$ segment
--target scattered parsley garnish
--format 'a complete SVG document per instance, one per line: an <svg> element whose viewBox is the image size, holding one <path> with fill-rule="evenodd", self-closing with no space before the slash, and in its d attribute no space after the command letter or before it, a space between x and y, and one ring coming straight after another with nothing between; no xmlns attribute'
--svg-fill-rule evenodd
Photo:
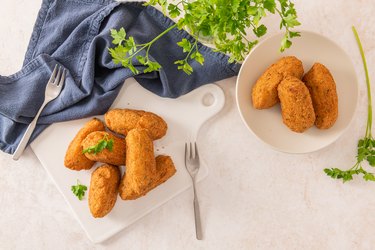
<svg viewBox="0 0 375 250"><path fill-rule="evenodd" d="M82 154L88 153L92 154L96 154L104 150L105 149L109 149L107 150L112 151L113 149L114 140L113 139L109 139L108 141L108 135L106 135L102 138L104 139L99 140L97 144L93 146L91 146L85 149L84 148Z"/></svg>
<svg viewBox="0 0 375 250"><path fill-rule="evenodd" d="M87 189L88 188L84 185L81 185L78 179L77 180L77 185L75 185L71 186L71 189L73 193L77 196L79 200L82 200L85 194L85 192Z"/></svg>
<svg viewBox="0 0 375 250"><path fill-rule="evenodd" d="M358 44L364 67L366 78L367 91L368 99L368 114L367 119L366 132L364 138L360 139L357 146L357 161L352 168L347 170L343 170L336 168L324 169L324 172L329 176L335 179L341 179L345 182L353 179L353 175L357 175L362 174L364 180L369 181L375 181L374 173L368 172L364 170L361 163L366 160L371 167L375 167L375 141L372 136L371 129L372 131L372 102L370 81L368 72L366 59L364 53L362 45L355 27L352 27L356 40Z"/></svg>
<svg viewBox="0 0 375 250"><path fill-rule="evenodd" d="M292 28L300 25L297 19L297 14L293 3L289 0L180 0L176 2L167 2L167 0L150 0L143 5L160 5L164 14L178 19L177 23L168 28L147 43L138 44L131 35L127 37L125 29L115 30L111 29L112 43L117 47L109 48L109 52L112 57L115 64L121 64L123 67L128 68L135 74L141 73L134 67L133 63L137 61L146 67L143 73L157 71L162 67L159 63L150 59L149 52L152 45L159 39L174 28L183 29L187 30L194 39L190 40L184 38L176 44L182 49L186 56L174 62L179 70L182 70L189 75L194 71L190 62L195 61L203 66L205 57L199 52L198 40L206 38L216 47L216 51L222 52L230 55L229 62L242 61L244 58L258 42L258 39L266 34L268 28L261 21L268 13L277 15L281 18L280 29L285 29L285 34L281 42L280 50L283 51L292 45L291 39L300 36L300 33L291 31ZM246 33L250 29L257 39L250 40Z"/></svg>

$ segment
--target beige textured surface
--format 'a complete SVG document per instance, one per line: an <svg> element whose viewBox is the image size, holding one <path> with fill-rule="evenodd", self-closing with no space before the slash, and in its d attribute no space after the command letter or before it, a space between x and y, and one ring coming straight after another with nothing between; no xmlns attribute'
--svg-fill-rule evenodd
<svg viewBox="0 0 375 250"><path fill-rule="evenodd" d="M375 242L375 184L357 180L345 185L327 178L322 171L325 166L348 167L354 162L356 141L364 134L367 102L361 59L350 28L354 24L360 33L367 56L370 74L375 83L375 14L374 0L351 1L347 0L295 0L304 29L314 31L332 38L351 55L358 74L360 89L359 109L352 124L344 135L334 144L323 150L308 155L292 155L276 152L261 143L249 133L241 121L235 105L235 77L220 83L226 94L227 102L223 111L203 127L198 140L201 156L209 167L210 175L198 186L205 240L195 241L192 201L192 192L185 192L148 215L101 245L93 245L88 239L60 194L31 150L27 149L19 162L13 162L10 156L0 152L0 227L0 249L216 249L373 249ZM0 75L12 74L20 68L41 0L2 0L0 11ZM270 35L277 31L278 24L273 17L267 21Z"/></svg>

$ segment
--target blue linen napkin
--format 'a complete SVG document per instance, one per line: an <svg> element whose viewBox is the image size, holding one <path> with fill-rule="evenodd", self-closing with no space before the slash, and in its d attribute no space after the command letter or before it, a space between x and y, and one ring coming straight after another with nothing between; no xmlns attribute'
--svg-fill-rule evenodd
<svg viewBox="0 0 375 250"><path fill-rule="evenodd" d="M48 104L42 113L30 142L34 139L51 123L81 118L105 113L116 97L125 79L133 76L145 88L160 96L174 98L184 94L204 84L227 78L236 75L239 70L240 64L228 64L228 58L225 54L215 53L206 46L199 44L199 51L206 57L204 66L191 62L194 72L189 76L177 69L173 62L184 57L181 49L175 44L183 38L193 41L192 37L184 31L174 29L153 45L149 54L163 66L160 72L155 72L134 76L131 71L113 63L108 52L108 47L112 47L110 29L124 27L129 35L134 36L137 43L145 43L175 23L153 7L144 7L141 3L133 2L121 3L110 0L43 0L27 51L22 69L18 72L10 76L0 76L0 150L12 154L15 150L28 125L36 114L43 101L45 87L55 65L60 64L69 70L63 91L58 98ZM144 69L142 65L135 65L140 70Z"/></svg>

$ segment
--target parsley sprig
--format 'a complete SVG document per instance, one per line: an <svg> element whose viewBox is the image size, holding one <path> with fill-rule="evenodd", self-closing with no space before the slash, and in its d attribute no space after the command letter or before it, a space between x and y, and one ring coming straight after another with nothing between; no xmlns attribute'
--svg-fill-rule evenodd
<svg viewBox="0 0 375 250"><path fill-rule="evenodd" d="M178 19L177 23L169 27L157 36L146 43L138 44L132 36L127 36L125 29L115 30L111 30L112 42L116 47L108 49L111 55L115 64L121 64L123 67L128 68L135 74L140 73L138 69L134 67L134 63L138 63L145 66L144 73L160 70L161 65L150 58L149 51L155 42L174 28L187 30L194 39L189 40L184 38L176 44L181 47L186 56L174 62L179 70L183 70L186 74L190 75L193 71L191 64L194 61L202 65L204 64L204 57L199 51L198 40L204 40L207 38L215 46L215 50L230 55L229 62L242 61L244 58L258 42L258 38L264 36L267 32L267 28L261 21L268 13L277 15L281 18L280 29L285 29L285 34L281 42L280 50L283 51L292 45L292 38L300 36L300 32L293 32L291 29L299 25L294 4L289 0L178 0L167 3L167 0L150 0L144 5L161 6L164 14ZM255 39L249 39L247 32L250 30L255 35Z"/></svg>
<svg viewBox="0 0 375 250"><path fill-rule="evenodd" d="M73 194L77 196L79 200L82 200L85 194L85 191L87 191L87 186L80 184L79 180L77 178L77 184L71 186L71 191L72 189Z"/></svg>
<svg viewBox="0 0 375 250"><path fill-rule="evenodd" d="M105 149L109 149L107 150L112 151L113 149L114 140L112 139L108 139L108 134L104 135L103 139L99 140L97 144L93 146L91 146L85 149L84 148L82 152L83 154L87 153L92 154L96 154L104 150Z"/></svg>
<svg viewBox="0 0 375 250"><path fill-rule="evenodd" d="M366 128L366 132L364 138L360 139L357 146L357 161L351 168L347 170L343 170L336 168L324 169L324 172L329 176L335 179L341 179L345 182L353 179L353 175L358 175L362 174L364 180L369 181L375 181L374 173L368 172L362 167L362 162L366 160L371 167L375 167L375 141L372 136L371 129L372 131L372 105L371 88L367 65L367 64L363 49L360 39L356 30L354 26L352 28L357 42L358 44L364 67L366 78L367 91L368 99L368 112Z"/></svg>

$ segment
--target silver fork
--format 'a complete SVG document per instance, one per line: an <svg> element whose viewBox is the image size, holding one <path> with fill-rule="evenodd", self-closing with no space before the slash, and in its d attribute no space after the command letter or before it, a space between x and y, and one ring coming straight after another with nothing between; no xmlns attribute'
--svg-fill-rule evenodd
<svg viewBox="0 0 375 250"><path fill-rule="evenodd" d="M42 111L47 104L51 101L58 97L63 87L65 80L66 71L63 67L56 65L50 78L47 84L45 91L45 98L43 103L36 115L28 127L19 144L16 150L13 155L13 160L18 160L23 152L36 126L37 121Z"/></svg>
<svg viewBox="0 0 375 250"><path fill-rule="evenodd" d="M196 238L201 241L203 237L202 230L200 213L199 204L196 192L196 176L199 170L200 166L200 164L198 150L196 143L194 141L194 151L193 149L193 145L190 141L190 145L189 148L187 143L185 143L185 166L188 172L192 179L193 184L194 196L194 210L195 220Z"/></svg>

